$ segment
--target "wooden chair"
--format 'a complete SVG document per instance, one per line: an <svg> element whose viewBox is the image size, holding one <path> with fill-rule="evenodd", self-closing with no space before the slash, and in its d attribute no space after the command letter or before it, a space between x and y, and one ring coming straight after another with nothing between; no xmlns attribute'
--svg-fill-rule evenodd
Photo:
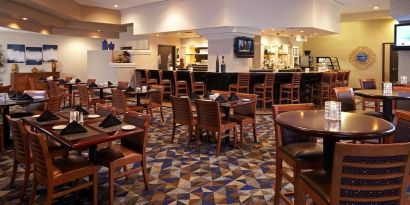
<svg viewBox="0 0 410 205"><path fill-rule="evenodd" d="M287 197L293 193L282 193L282 178L284 177L294 185L294 195L297 196L300 192L300 188L298 185L299 178L297 176L305 170L310 169L320 169L323 165L322 159L323 153L323 148L322 144L317 143L314 137L308 136L302 136L278 125L274 120L275 131L276 153L276 174L275 187L274 204L279 205L281 199L288 205L293 203ZM314 110L314 104L309 103L307 104L300 104L278 105L272 106L272 110L274 119L281 113L290 111L305 110ZM291 167L293 174L289 174L289 170L284 170L283 163L284 162ZM299 204L296 200L294 204Z"/></svg>
<svg viewBox="0 0 410 205"><path fill-rule="evenodd" d="M135 72L135 76L136 86L138 87L145 86L147 85L147 81L145 77L142 76L142 74L143 72L140 70ZM144 71L144 75L145 75L145 69Z"/></svg>
<svg viewBox="0 0 410 205"><path fill-rule="evenodd" d="M193 93L197 94L197 92L200 92L201 95L205 95L206 91L206 86L204 82L200 82L195 80L194 72L190 71L189 73L190 75L191 91L191 93Z"/></svg>
<svg viewBox="0 0 410 205"><path fill-rule="evenodd" d="M410 103L406 100L394 100L393 103L393 111L397 110L410 111ZM400 95L409 96L410 96L410 87L408 86L393 86L393 91L399 92Z"/></svg>
<svg viewBox="0 0 410 205"><path fill-rule="evenodd" d="M36 79L32 78L28 78L28 79L30 90L37 90L36 81Z"/></svg>
<svg viewBox="0 0 410 205"><path fill-rule="evenodd" d="M127 81L118 81L117 88L118 89L122 90L126 90L128 88L129 84L129 82Z"/></svg>
<svg viewBox="0 0 410 205"><path fill-rule="evenodd" d="M362 110L364 110L367 108L375 108L373 109L377 112L380 112L380 105L382 101L381 99L367 98L362 98ZM377 89L375 79L359 79L360 85L361 85L361 89ZM370 106L367 105L366 102L372 102L374 103L374 107Z"/></svg>
<svg viewBox="0 0 410 205"><path fill-rule="evenodd" d="M37 187L40 183L41 184L47 187L46 201L44 204L50 205L54 197L57 198L76 191L90 187L93 189L93 204L97 205L97 193L98 179L97 168L90 162L86 159L75 155L71 155L67 157L60 158L53 160L48 149L45 136L39 133L36 133L27 128L29 135L29 142L33 157L34 173L31 197L30 198L30 204L34 203ZM55 192L55 187L61 185L66 184L71 182L75 187L61 191ZM89 181L80 183L85 177L90 177Z"/></svg>
<svg viewBox="0 0 410 205"><path fill-rule="evenodd" d="M145 74L147 85L149 86L153 85L157 85L158 84L157 79L155 79L151 78L151 71L149 70L145 70Z"/></svg>
<svg viewBox="0 0 410 205"><path fill-rule="evenodd" d="M407 185L406 181L409 176L410 170L410 143L393 144L383 145L372 145L337 143L335 147L333 164L333 168L331 173L323 171L316 171L301 173L299 182L300 190L303 194L298 196L302 202L301 204L305 204L306 200L304 194L308 194L317 205L352 204L405 204L405 197Z"/></svg>
<svg viewBox="0 0 410 205"><path fill-rule="evenodd" d="M175 85L174 84L175 90L175 96L179 97L180 96L189 96L188 84L187 81L178 81L177 72L175 71L173 71L173 74Z"/></svg>
<svg viewBox="0 0 410 205"><path fill-rule="evenodd" d="M376 117L381 118L383 118L381 113L377 112L360 110L357 110L355 101L353 89L348 87L337 87L339 88L334 88L334 91L336 96L336 100L340 102L341 102L341 110L344 112L350 112L354 113L367 115Z"/></svg>
<svg viewBox="0 0 410 205"><path fill-rule="evenodd" d="M64 103L64 107L66 104L66 100L68 100L68 103L71 108L72 100L72 94L68 93L68 89L63 88L59 87L55 81L48 81L48 95L51 96L61 95Z"/></svg>
<svg viewBox="0 0 410 205"><path fill-rule="evenodd" d="M225 91L217 90L213 90L212 89L211 94L216 94L217 93L225 98L227 98L231 95L231 91Z"/></svg>
<svg viewBox="0 0 410 205"><path fill-rule="evenodd" d="M135 126L140 128L145 131L134 136L121 139L121 144L114 144L110 147L103 148L98 150L97 154L99 161L98 163L108 168L109 170L109 188L110 196L109 198L110 204L113 204L114 198L114 180L119 178L126 177L131 174L139 172L141 170L138 168L134 168L134 165L131 170L127 168L126 169L127 165L132 165L136 163L140 162L144 180L146 190L149 190L148 175L146 168L147 168L146 161L146 153L147 135L149 124L149 117L140 113L134 112L126 112L124 115L124 122ZM124 168L124 172L116 172L120 168Z"/></svg>
<svg viewBox="0 0 410 205"><path fill-rule="evenodd" d="M187 125L188 127L187 145L189 146L192 138L192 134L194 131L194 129L198 122L196 117L194 117L192 110L192 105L190 99L186 97L177 97L171 96L172 113L173 115L172 134L171 143L173 143L175 137L176 127L179 126ZM196 135L196 143L198 149L199 147L199 135Z"/></svg>
<svg viewBox="0 0 410 205"><path fill-rule="evenodd" d="M346 71L338 71L337 74L336 83L336 87L344 87L343 84L344 86L344 81L346 73Z"/></svg>
<svg viewBox="0 0 410 205"><path fill-rule="evenodd" d="M200 134L201 130L209 131L213 133L217 133L216 136L217 145L216 152L216 156L219 156L222 139L223 138L229 137L233 134L234 143L234 147L236 147L236 138L237 134L236 127L236 123L228 121L221 119L219 103L215 101L207 101L197 100L195 102L198 118L198 122L196 132L196 136Z"/></svg>
<svg viewBox="0 0 410 205"><path fill-rule="evenodd" d="M80 100L80 105L82 106L86 106L89 111L91 105L95 106L94 107L94 111L96 111L96 107L98 103L102 104L104 103L104 99L96 98L91 98L89 93L89 89L88 89L87 85L85 85L81 84L77 85L78 92Z"/></svg>
<svg viewBox="0 0 410 205"><path fill-rule="evenodd" d="M251 73L238 73L237 78L237 83L235 84L230 84L229 87L229 91L240 92L246 91L245 92L245 93L249 93L250 74Z"/></svg>
<svg viewBox="0 0 410 205"><path fill-rule="evenodd" d="M129 111L142 111L144 107L140 106L136 106L134 102L134 104L129 104L125 96L125 94L123 90L115 89L111 89L111 92L113 96L113 106L117 114L123 114Z"/></svg>
<svg viewBox="0 0 410 205"><path fill-rule="evenodd" d="M11 89L11 85L7 85L9 86L0 86L0 93L6 93L10 92Z"/></svg>
<svg viewBox="0 0 410 205"><path fill-rule="evenodd" d="M78 85L84 85L82 84L78 84L77 86L77 90L74 90L72 93L73 104L75 105L76 101L76 97L79 97L78 90ZM87 89L89 85L96 82L96 79L87 79L86 83ZM92 92L89 93L93 96L95 94Z"/></svg>
<svg viewBox="0 0 410 205"><path fill-rule="evenodd" d="M231 121L236 122L240 127L240 143L241 147L243 145L244 131L244 127L250 125L252 126L253 132L254 142L257 142L256 129L256 108L257 100L258 98L256 94L252 94L236 93L237 96L241 99L249 99L253 101L253 103L246 105L241 106L234 108L234 114L230 117Z"/></svg>
<svg viewBox="0 0 410 205"><path fill-rule="evenodd" d="M344 87L349 87L349 80L350 74L350 70L349 70L347 71L346 72L344 78L343 88Z"/></svg>
<svg viewBox="0 0 410 205"><path fill-rule="evenodd" d="M320 107L324 106L325 101L327 101L331 100L331 87L332 73L330 72L324 72L322 75L321 82L317 83L312 86L311 95L312 102L320 105Z"/></svg>
<svg viewBox="0 0 410 205"><path fill-rule="evenodd" d="M158 72L159 77L160 85L164 87L164 95L168 95L171 96L173 92L172 85L172 80L168 79L164 79L163 72L164 71L160 70Z"/></svg>
<svg viewBox="0 0 410 205"><path fill-rule="evenodd" d="M158 89L159 91L160 92L151 93L149 96L149 101L143 104L143 106L146 110L147 114L149 113L151 117L152 118L153 118L153 114L152 110L158 108L159 108L161 117L161 121L164 122L163 113L163 107L162 109L163 103L163 98L164 88L161 86L156 85L152 85L151 88L152 89Z"/></svg>
<svg viewBox="0 0 410 205"><path fill-rule="evenodd" d="M300 103L300 88L302 73L293 73L292 76L292 81L291 83L281 84L280 87L280 97L279 102L281 105L283 101L287 101L285 102L292 104L296 103Z"/></svg>
<svg viewBox="0 0 410 205"><path fill-rule="evenodd" d="M97 106L97 110L96 110L95 114L105 117L109 115L110 115L110 114L115 116L116 114L116 109L111 106L104 104L106 105L101 105Z"/></svg>
<svg viewBox="0 0 410 205"><path fill-rule="evenodd" d="M273 106L274 102L274 86L275 74L273 73L266 73L265 76L264 83L262 84L255 84L254 87L254 94L257 94L257 101L263 102L262 103L263 110L266 111L266 103L268 103L270 102Z"/></svg>
<svg viewBox="0 0 410 205"><path fill-rule="evenodd" d="M23 183L21 189L20 196L20 200L22 203L28 184L30 175L33 171L31 167L33 161L29 146L28 136L27 132L24 127L22 120L17 118L15 120L8 115L6 117L8 122L10 126L11 133L13 137L14 149L14 160L11 179L9 184L14 187L14 184L17 172L18 166L21 165L24 170L24 176ZM63 147L58 143L52 140L47 140L46 145L49 151L49 155L52 157L56 157L64 155L68 150Z"/></svg>
<svg viewBox="0 0 410 205"><path fill-rule="evenodd" d="M46 110L47 110L53 113L56 113L61 111L61 105L63 98L63 96L61 95L58 95L54 96L50 96L46 104Z"/></svg>

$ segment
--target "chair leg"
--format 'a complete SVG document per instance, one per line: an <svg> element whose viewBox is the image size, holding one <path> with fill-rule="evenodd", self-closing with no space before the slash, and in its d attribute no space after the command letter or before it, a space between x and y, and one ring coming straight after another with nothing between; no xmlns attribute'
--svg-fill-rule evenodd
<svg viewBox="0 0 410 205"><path fill-rule="evenodd" d="M199 130L197 126L195 126L194 130L195 128L196 143L196 144L198 151L200 148L200 134Z"/></svg>
<svg viewBox="0 0 410 205"><path fill-rule="evenodd" d="M243 137L244 139L243 132L243 124L240 124L240 145L242 148L243 142Z"/></svg>
<svg viewBox="0 0 410 205"><path fill-rule="evenodd" d="M164 122L163 112L162 105L160 108L160 113L162 122Z"/></svg>
<svg viewBox="0 0 410 205"><path fill-rule="evenodd" d="M293 176L294 183L293 181L294 191L294 198L295 196L294 203L297 204L302 204L303 198L305 197L301 190L300 191L299 181L300 169L294 168L293 174L294 178Z"/></svg>
<svg viewBox="0 0 410 205"><path fill-rule="evenodd" d="M174 141L176 128L176 123L173 122L172 128L172 132L171 143L175 142Z"/></svg>
<svg viewBox="0 0 410 205"><path fill-rule="evenodd" d="M24 177L22 186L20 196L20 201L23 202L24 197L28 184L30 173L30 168L31 168L30 164L26 164L25 169Z"/></svg>
<svg viewBox="0 0 410 205"><path fill-rule="evenodd" d="M52 203L53 195L54 191L54 187L52 186L48 186L47 189L46 200L45 204L47 205L51 205Z"/></svg>
<svg viewBox="0 0 410 205"><path fill-rule="evenodd" d="M187 143L188 148L189 147L191 142L192 134L192 126L189 126L188 128Z"/></svg>
<svg viewBox="0 0 410 205"><path fill-rule="evenodd" d="M222 135L221 137L221 132L218 132L217 139L218 137L217 141L217 145L216 156L219 156L221 145L221 141Z"/></svg>
<svg viewBox="0 0 410 205"><path fill-rule="evenodd" d="M146 168L146 160L143 160L142 163L142 169L144 181L146 191L147 190L149 190L148 175Z"/></svg>
<svg viewBox="0 0 410 205"><path fill-rule="evenodd" d="M97 205L98 203L98 179L97 175L98 177L98 172L97 168L94 168L93 183L93 205Z"/></svg>
<svg viewBox="0 0 410 205"><path fill-rule="evenodd" d="M364 98L362 98L362 110L365 110L366 106L366 103Z"/></svg>
<svg viewBox="0 0 410 205"><path fill-rule="evenodd" d="M10 182L10 186L14 186L14 184L17 172L18 164L18 162L16 158L14 158L13 167L12 174Z"/></svg>
<svg viewBox="0 0 410 205"><path fill-rule="evenodd" d="M236 127L233 128L233 132L234 138L233 136L234 140L234 148L237 148L237 131Z"/></svg>
<svg viewBox="0 0 410 205"><path fill-rule="evenodd" d="M109 201L111 205L113 204L114 200L114 174L115 170L114 167L110 166L109 169Z"/></svg>
<svg viewBox="0 0 410 205"><path fill-rule="evenodd" d="M126 172L128 171L127 165L125 165L122 167L125 173ZM128 180L129 179L128 175L125 175L125 179Z"/></svg>
<svg viewBox="0 0 410 205"><path fill-rule="evenodd" d="M257 142L256 129L256 123L255 122L251 125L253 125L253 132L254 138L254 142Z"/></svg>
<svg viewBox="0 0 410 205"><path fill-rule="evenodd" d="M30 199L29 203L30 205L34 204L36 194L37 188L37 181L35 177L33 177L32 188Z"/></svg>
<svg viewBox="0 0 410 205"><path fill-rule="evenodd" d="M275 191L274 198L274 205L279 205L280 201L280 198L282 186L282 171L283 167L282 160L278 155L278 153L276 153L276 173L275 188L274 193Z"/></svg>

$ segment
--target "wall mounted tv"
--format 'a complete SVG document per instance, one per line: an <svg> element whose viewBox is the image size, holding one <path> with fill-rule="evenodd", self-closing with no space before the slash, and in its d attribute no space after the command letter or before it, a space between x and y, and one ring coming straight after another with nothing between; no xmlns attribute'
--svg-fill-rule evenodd
<svg viewBox="0 0 410 205"><path fill-rule="evenodd" d="M395 25L395 40L394 44L395 50L410 50L410 24L397 24L399 25Z"/></svg>
<svg viewBox="0 0 410 205"><path fill-rule="evenodd" d="M254 56L254 41L252 38L242 37L236 37L234 40L234 52L237 58L253 58Z"/></svg>

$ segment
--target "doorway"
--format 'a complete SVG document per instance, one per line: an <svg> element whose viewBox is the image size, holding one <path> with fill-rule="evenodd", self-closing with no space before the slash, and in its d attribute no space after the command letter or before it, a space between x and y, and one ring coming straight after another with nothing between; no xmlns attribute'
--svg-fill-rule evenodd
<svg viewBox="0 0 410 205"><path fill-rule="evenodd" d="M382 52L383 52L382 65L383 66L382 73L382 81L385 82L387 81L392 82L397 82L398 80L398 52L394 50L394 44L392 43L383 43L383 47Z"/></svg>
<svg viewBox="0 0 410 205"><path fill-rule="evenodd" d="M160 71L161 70L168 70L169 67L172 66L174 70L175 68L175 60L176 50L176 46L170 45L158 45L158 54L159 62L158 62Z"/></svg>

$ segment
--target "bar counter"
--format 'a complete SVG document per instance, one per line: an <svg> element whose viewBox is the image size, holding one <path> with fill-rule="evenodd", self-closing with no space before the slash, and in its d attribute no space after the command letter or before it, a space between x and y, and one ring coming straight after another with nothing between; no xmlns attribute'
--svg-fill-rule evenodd
<svg viewBox="0 0 410 205"><path fill-rule="evenodd" d="M228 90L230 84L237 84L237 73L220 73L212 72L194 71L195 81L200 81L205 82L207 90ZM301 102L309 102L309 94L310 86L315 83L321 81L322 73L320 72L310 72L308 73L302 73L301 88ZM279 94L280 84L285 83L290 83L291 81L293 72L275 72L275 82L274 86L275 92L275 102L277 103L279 98ZM264 77L266 72L250 72L250 91L252 94L254 85L260 83L264 83ZM190 78L189 71L177 71L177 80L182 80L187 81L190 89ZM164 79L171 79L174 84L173 71L163 71ZM141 69L135 69L137 76L145 77L145 70ZM151 78L158 79L158 70L150 70Z"/></svg>

